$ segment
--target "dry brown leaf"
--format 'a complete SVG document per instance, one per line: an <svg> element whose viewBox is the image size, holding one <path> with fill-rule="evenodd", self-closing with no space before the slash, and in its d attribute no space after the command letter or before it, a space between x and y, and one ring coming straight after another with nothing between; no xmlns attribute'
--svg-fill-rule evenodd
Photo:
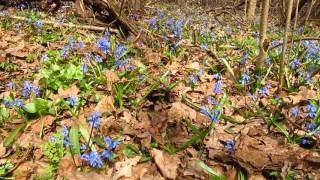
<svg viewBox="0 0 320 180"><path fill-rule="evenodd" d="M152 149L150 152L156 164L160 170L163 176L169 179L176 179L177 175L177 170L179 166L180 162L180 159L176 156L170 156L167 154L161 151L156 149Z"/></svg>
<svg viewBox="0 0 320 180"><path fill-rule="evenodd" d="M308 87L302 86L298 89L301 90L295 95L290 95L288 96L292 101L293 104L296 104L302 101L307 101L305 100L313 99L317 97L317 91L308 89L306 88Z"/></svg>
<svg viewBox="0 0 320 180"><path fill-rule="evenodd" d="M119 82L119 78L117 73L113 70L106 70L105 72L105 76L107 80L107 89L108 91L112 91L112 87L113 83L117 82L118 80Z"/></svg>
<svg viewBox="0 0 320 180"><path fill-rule="evenodd" d="M133 172L132 171L132 167L136 165L139 161L141 157L140 156L136 156L136 157L128 159L124 161L120 162L116 162L115 164L115 168L116 172L113 177L114 180L116 180L120 178L121 177L127 177L127 178L131 177Z"/></svg>
<svg viewBox="0 0 320 180"><path fill-rule="evenodd" d="M33 132L38 133L43 129L41 128L47 128L51 126L55 119L55 117L50 115L47 115L35 121L31 124L31 128Z"/></svg>
<svg viewBox="0 0 320 180"><path fill-rule="evenodd" d="M94 111L96 111L102 114L103 113L108 112L110 113L115 110L114 104L114 100L113 96L103 96L101 100L98 103L94 109Z"/></svg>
<svg viewBox="0 0 320 180"><path fill-rule="evenodd" d="M156 64L160 63L161 61L162 55L160 53L154 52L150 52L150 51L145 54L145 59L147 63Z"/></svg>
<svg viewBox="0 0 320 180"><path fill-rule="evenodd" d="M170 108L168 113L169 121L179 121L185 118L192 119L196 119L197 115L196 111L195 110L180 102L177 102L173 103L171 108Z"/></svg>
<svg viewBox="0 0 320 180"><path fill-rule="evenodd" d="M58 172L59 175L64 176L71 172L72 172L76 171L77 167L81 165L81 160L79 156L74 156L74 160L71 156L66 156L64 157L59 161Z"/></svg>
<svg viewBox="0 0 320 180"><path fill-rule="evenodd" d="M5 52L14 56L20 57L22 58L27 56L28 54L28 52L24 51L23 51L25 47L25 45L24 41L20 41L22 42L17 46L6 49Z"/></svg>
<svg viewBox="0 0 320 180"><path fill-rule="evenodd" d="M79 92L79 90L75 83L71 85L72 86L66 89L60 88L58 90L58 94L52 95L50 98L53 100L55 100L59 98L66 98L70 96L77 96Z"/></svg>
<svg viewBox="0 0 320 180"><path fill-rule="evenodd" d="M6 153L6 147L3 146L3 142L1 142L0 145L0 158L2 158Z"/></svg>

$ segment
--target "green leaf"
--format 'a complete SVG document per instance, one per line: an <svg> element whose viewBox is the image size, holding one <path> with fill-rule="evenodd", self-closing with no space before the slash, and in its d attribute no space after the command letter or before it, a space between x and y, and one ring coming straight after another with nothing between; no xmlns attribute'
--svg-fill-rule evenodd
<svg viewBox="0 0 320 180"><path fill-rule="evenodd" d="M92 143L92 141L91 139L89 143L88 142L90 138L90 135L88 131L84 125L82 123L81 125L80 123L79 128L80 133L85 140L85 142L89 144L89 147L90 147L92 151L96 151L96 150Z"/></svg>
<svg viewBox="0 0 320 180"><path fill-rule="evenodd" d="M36 113L37 112L36 105L35 103L29 103L25 105L25 110L30 113Z"/></svg>
<svg viewBox="0 0 320 180"><path fill-rule="evenodd" d="M217 176L221 176L221 174L210 167L202 161L200 160L194 160L194 163L211 174Z"/></svg>
<svg viewBox="0 0 320 180"><path fill-rule="evenodd" d="M9 113L7 109L3 107L1 108L0 109L0 122L8 119L9 117Z"/></svg>
<svg viewBox="0 0 320 180"><path fill-rule="evenodd" d="M132 144L129 144L124 148L123 153L125 156L130 157L135 156L140 154L140 152L138 148Z"/></svg>
<svg viewBox="0 0 320 180"><path fill-rule="evenodd" d="M79 130L77 125L73 125L70 130L70 135L69 133L70 140L72 144L72 153L76 154L80 154L80 145L79 138L80 140L79 134Z"/></svg>
<svg viewBox="0 0 320 180"><path fill-rule="evenodd" d="M21 134L21 131L23 131L27 124L26 122L24 123L23 123L17 126L14 130L15 131L10 132L8 137L4 139L3 145L5 146L3 147L7 147L11 145L14 141L20 132Z"/></svg>

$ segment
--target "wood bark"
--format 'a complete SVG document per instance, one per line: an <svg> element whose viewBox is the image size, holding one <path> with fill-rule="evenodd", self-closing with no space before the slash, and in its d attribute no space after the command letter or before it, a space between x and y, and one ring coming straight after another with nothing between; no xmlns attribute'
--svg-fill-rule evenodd
<svg viewBox="0 0 320 180"><path fill-rule="evenodd" d="M256 63L256 67L258 71L261 71L265 60L266 58L269 45L269 44L266 39L266 34L268 26L268 18L269 10L270 0L263 0L262 3L262 13L260 23L260 35L259 44L260 50Z"/></svg>
<svg viewBox="0 0 320 180"><path fill-rule="evenodd" d="M286 54L288 43L288 36L290 28L291 17L293 4L293 0L288 0L287 10L286 17L286 21L285 32L283 42L282 53L280 63L280 69L279 78L280 84L279 82L278 92L280 93L282 90L284 83L284 70L285 66Z"/></svg>
<svg viewBox="0 0 320 180"><path fill-rule="evenodd" d="M312 0L308 8L305 20L304 25L305 27L307 24L307 22L309 18L314 4L315 4L315 0Z"/></svg>
<svg viewBox="0 0 320 180"><path fill-rule="evenodd" d="M247 14L247 19L250 23L251 22L253 21L255 17L255 13L257 4L257 0L249 0Z"/></svg>

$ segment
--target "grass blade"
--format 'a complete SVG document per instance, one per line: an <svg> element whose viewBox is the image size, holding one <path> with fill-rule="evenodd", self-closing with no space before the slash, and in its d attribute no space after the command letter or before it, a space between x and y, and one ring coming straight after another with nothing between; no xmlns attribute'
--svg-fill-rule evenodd
<svg viewBox="0 0 320 180"><path fill-rule="evenodd" d="M17 126L14 130L15 131L10 132L8 137L6 138L5 139L3 143L4 147L7 147L11 145L19 134L23 131L27 124L27 122L25 122Z"/></svg>
<svg viewBox="0 0 320 180"><path fill-rule="evenodd" d="M92 143L92 141L91 139L89 143L88 142L90 138L90 136L89 132L88 132L86 127L82 124L81 125L80 123L79 128L80 133L85 140L87 144L89 144L89 146L92 151L96 151L96 150Z"/></svg>
<svg viewBox="0 0 320 180"><path fill-rule="evenodd" d="M71 149L73 154L80 154L80 144L79 129L77 125L73 125L70 130L70 132L69 137L72 144L72 145Z"/></svg>
<svg viewBox="0 0 320 180"><path fill-rule="evenodd" d="M209 173L216 176L221 176L221 174L210 167L202 161L200 160L194 160L193 162L200 167Z"/></svg>

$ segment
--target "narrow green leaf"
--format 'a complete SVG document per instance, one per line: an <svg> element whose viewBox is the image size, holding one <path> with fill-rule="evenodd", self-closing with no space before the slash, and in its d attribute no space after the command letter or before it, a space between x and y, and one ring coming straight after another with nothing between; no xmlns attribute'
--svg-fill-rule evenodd
<svg viewBox="0 0 320 180"><path fill-rule="evenodd" d="M82 124L80 124L79 127L80 134L81 134L84 139L85 139L86 143L88 143L90 148L91 148L92 151L96 151L96 150L92 143L92 140L90 140L89 144L88 142L90 138L90 135L88 131L84 125Z"/></svg>
<svg viewBox="0 0 320 180"><path fill-rule="evenodd" d="M7 147L11 145L14 141L20 132L21 133L23 131L27 124L26 122L24 123L23 123L17 126L14 130L15 131L10 132L8 137L6 138L5 139L3 143L4 146Z"/></svg>
<svg viewBox="0 0 320 180"><path fill-rule="evenodd" d="M139 149L135 146L132 144L128 144L123 150L123 154L128 157L133 157L131 156L139 155L140 153Z"/></svg>
<svg viewBox="0 0 320 180"><path fill-rule="evenodd" d="M211 174L217 176L221 176L221 174L210 167L202 161L200 160L194 160L195 164L197 165Z"/></svg>
<svg viewBox="0 0 320 180"><path fill-rule="evenodd" d="M73 125L70 130L70 132L69 137L72 144L72 148L71 149L73 154L80 154L80 143L79 130L77 125Z"/></svg>

